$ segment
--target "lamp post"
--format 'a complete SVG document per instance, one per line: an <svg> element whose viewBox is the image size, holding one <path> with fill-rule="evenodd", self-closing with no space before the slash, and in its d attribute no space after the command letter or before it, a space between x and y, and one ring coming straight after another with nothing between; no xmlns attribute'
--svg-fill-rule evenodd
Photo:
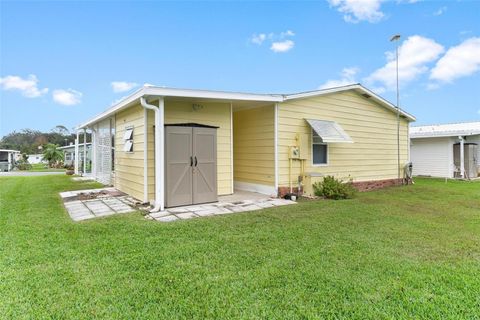
<svg viewBox="0 0 480 320"><path fill-rule="evenodd" d="M400 146L400 118L399 97L399 67L398 44L398 40L399 42L401 36L398 34L393 35L390 40L392 42L396 42L396 96L397 118L397 164L398 180L400 180Z"/></svg>

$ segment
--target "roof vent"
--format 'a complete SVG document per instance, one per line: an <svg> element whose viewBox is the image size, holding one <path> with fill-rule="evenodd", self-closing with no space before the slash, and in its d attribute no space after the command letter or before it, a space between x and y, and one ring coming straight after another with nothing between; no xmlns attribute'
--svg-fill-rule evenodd
<svg viewBox="0 0 480 320"><path fill-rule="evenodd" d="M368 99L369 98L371 98L371 95L367 94L368 93L364 93L361 95Z"/></svg>

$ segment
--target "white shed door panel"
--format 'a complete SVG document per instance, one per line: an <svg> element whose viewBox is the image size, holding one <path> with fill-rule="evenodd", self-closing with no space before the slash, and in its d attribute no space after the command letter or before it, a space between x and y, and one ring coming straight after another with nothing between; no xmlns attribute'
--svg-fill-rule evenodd
<svg viewBox="0 0 480 320"><path fill-rule="evenodd" d="M95 136L96 140L95 146L96 162L96 180L106 185L111 185L112 163L112 147L111 130L111 126L110 119L106 119L98 124L97 132Z"/></svg>
<svg viewBox="0 0 480 320"><path fill-rule="evenodd" d="M448 138L421 138L419 139L412 139L411 146L411 160L413 164L413 175L421 175L437 177L453 177L453 142Z"/></svg>

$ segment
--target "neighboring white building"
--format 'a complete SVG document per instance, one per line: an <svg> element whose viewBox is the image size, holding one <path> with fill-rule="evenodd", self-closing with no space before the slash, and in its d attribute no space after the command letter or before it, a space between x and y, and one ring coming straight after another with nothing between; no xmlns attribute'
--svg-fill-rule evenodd
<svg viewBox="0 0 480 320"><path fill-rule="evenodd" d="M470 122L466 123L461 123L421 126L412 126L410 129L410 137L411 143L410 152L414 175L453 178L475 178L479 176L480 170L480 122Z"/></svg>
<svg viewBox="0 0 480 320"><path fill-rule="evenodd" d="M13 170L15 164L21 157L20 151L14 150L4 149L0 149L0 172L9 171Z"/></svg>
<svg viewBox="0 0 480 320"><path fill-rule="evenodd" d="M43 158L43 154L29 154L28 157L28 163L33 164L37 164L42 163L44 162Z"/></svg>

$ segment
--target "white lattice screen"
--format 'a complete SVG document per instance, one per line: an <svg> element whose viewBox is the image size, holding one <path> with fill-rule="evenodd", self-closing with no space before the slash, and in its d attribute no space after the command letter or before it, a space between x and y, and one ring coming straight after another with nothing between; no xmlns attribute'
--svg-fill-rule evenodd
<svg viewBox="0 0 480 320"><path fill-rule="evenodd" d="M111 185L112 171L112 149L111 122L110 118L105 120L101 121L98 125L95 136L95 171L96 179L100 182L107 185Z"/></svg>

